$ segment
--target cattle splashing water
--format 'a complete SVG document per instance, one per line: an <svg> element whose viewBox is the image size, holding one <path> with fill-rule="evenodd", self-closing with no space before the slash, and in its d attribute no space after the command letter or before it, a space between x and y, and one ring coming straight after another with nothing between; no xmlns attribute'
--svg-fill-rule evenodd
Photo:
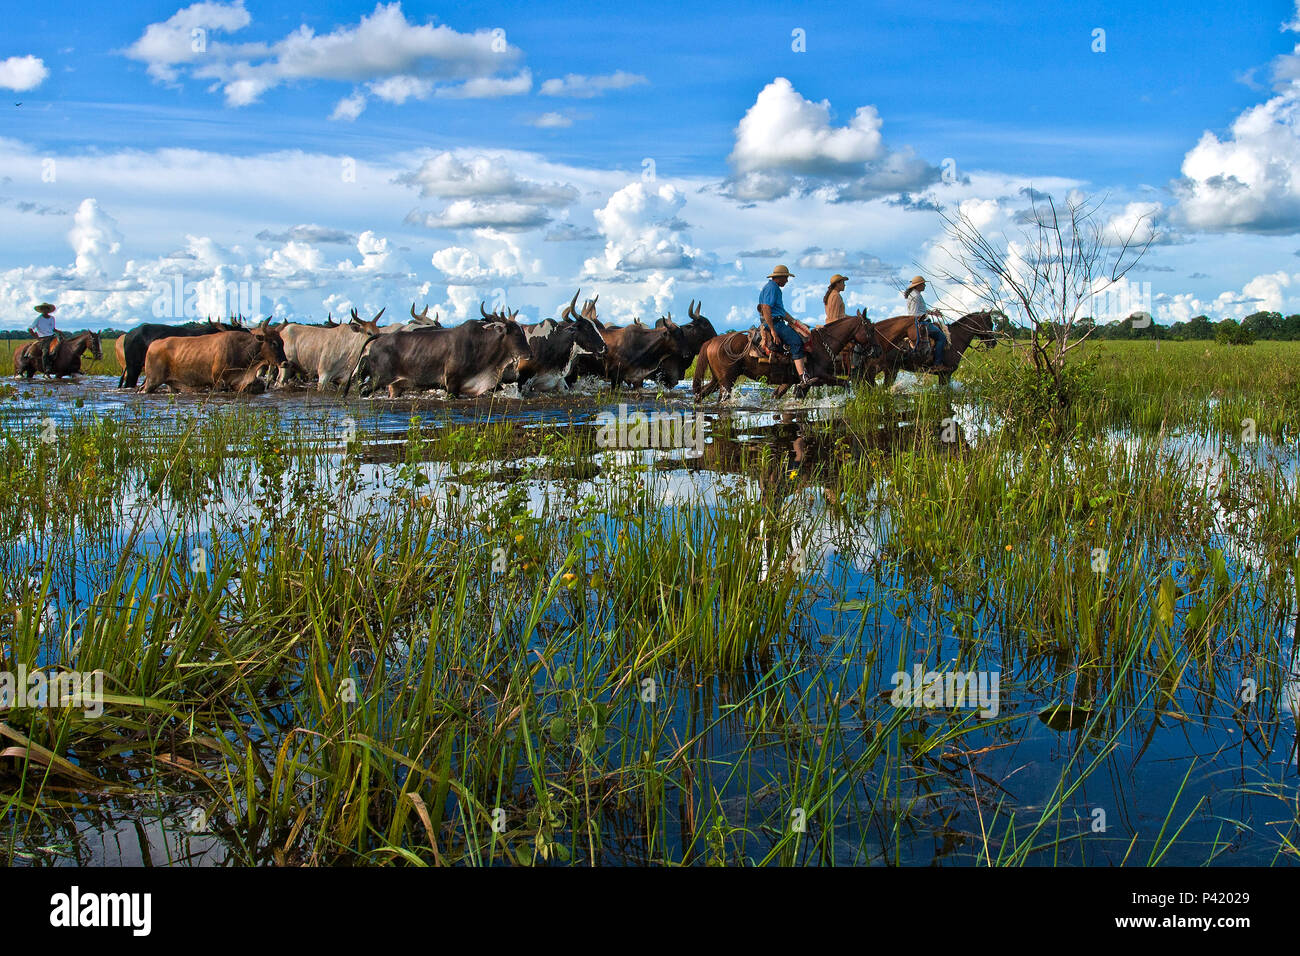
<svg viewBox="0 0 1300 956"><path fill-rule="evenodd" d="M467 322L450 329L426 329L401 331L385 336L373 334L367 338L344 388L344 397L349 394L354 378L364 380L361 393L365 397L383 389L393 399L408 390L442 389L452 396L478 397L498 388L506 374L531 356L527 339L516 321L509 319L499 322Z"/></svg>
<svg viewBox="0 0 1300 956"><path fill-rule="evenodd" d="M253 394L267 390L261 374L269 369L276 369L282 379L287 373L287 360L279 330L268 318L254 329L217 332L194 336L173 336L155 340L149 347L144 363L145 393L152 393L165 386L177 391L222 390Z"/></svg>

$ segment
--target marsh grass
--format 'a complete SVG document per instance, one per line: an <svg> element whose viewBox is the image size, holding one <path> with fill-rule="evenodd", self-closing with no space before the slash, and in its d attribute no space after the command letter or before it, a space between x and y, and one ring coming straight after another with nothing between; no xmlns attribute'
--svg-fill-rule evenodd
<svg viewBox="0 0 1300 956"><path fill-rule="evenodd" d="M604 862L718 864L1213 862L1243 840L1239 806L1226 813L1206 781L1252 753L1275 755L1295 728L1279 691L1293 681L1300 515L1286 372L1261 350L1251 373L1214 367L1199 384L1103 351L1107 398L1060 441L988 424L978 362L960 391L860 392L834 416L806 420L787 448L723 416L701 460L598 449L590 422L535 428L486 410L476 422L435 422L414 413L404 430L380 432L365 419L349 444L332 424L239 405L186 408L173 415L73 416L48 443L30 417L9 422L0 477L3 668L72 668L106 675L105 715L91 720L72 707L6 711L0 785L8 862L113 858L96 837L130 820L157 863L555 864ZM999 716L892 706L891 674L924 666L1002 674ZM1252 804L1251 859L1293 861L1299 824L1277 761L1261 757L1232 791ZM1151 738L1196 724L1241 732L1227 761L1201 740L1156 769L1142 758ZM1015 752L1039 733L1060 737L1023 792ZM1259 413L1261 442L1245 443L1231 420L1268 395L1285 413ZM668 493L683 476L706 483L712 498ZM1096 806L1109 807L1111 831L1090 828ZM1253 703L1241 699L1246 678L1263 690ZM1129 792L1135 774L1151 795Z"/></svg>

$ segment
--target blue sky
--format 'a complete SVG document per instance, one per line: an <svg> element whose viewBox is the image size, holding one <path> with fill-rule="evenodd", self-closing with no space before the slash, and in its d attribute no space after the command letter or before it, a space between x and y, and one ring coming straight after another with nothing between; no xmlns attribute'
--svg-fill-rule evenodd
<svg viewBox="0 0 1300 956"><path fill-rule="evenodd" d="M127 325L153 316L160 288L178 275L202 291L233 282L257 283L263 312L307 318L350 307L401 309L415 296L454 317L477 312L478 299L507 299L530 316L548 314L578 286L601 295L611 319L684 312L689 298L703 298L715 323L747 325L761 277L779 260L795 270L813 316L832 270L851 275L849 304L892 315L899 281L936 265L944 243L936 206L975 209L991 229L1014 223L1029 188L1061 197L1074 190L1107 197L1105 213L1119 225L1147 221L1157 236L1139 273L1158 320L1300 308L1300 55L1296 5L1287 2L1161 4L931 3L781 5L661 4L634 13L609 3L329 4L310 7L249 0L231 3L119 5L95 9L58 1L8 10L0 67L0 323L25 327L35 300L58 301L65 325ZM934 288L942 304L961 305L959 290Z"/></svg>

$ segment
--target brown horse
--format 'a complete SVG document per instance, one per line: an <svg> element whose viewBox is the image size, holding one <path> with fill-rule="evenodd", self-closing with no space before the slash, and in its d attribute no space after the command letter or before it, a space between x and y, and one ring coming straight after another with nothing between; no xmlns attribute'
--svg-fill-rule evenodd
<svg viewBox="0 0 1300 956"><path fill-rule="evenodd" d="M943 366L933 365L930 349L917 350L915 346L915 316L900 316L876 322L874 327L881 342L881 352L873 358L855 353L841 356L843 373L874 386L876 376L884 371L884 386L892 386L900 370L937 374L943 385L949 382L967 348L977 339L990 349L997 344L990 312L975 312L964 315L948 325L950 338L945 350L945 360Z"/></svg>
<svg viewBox="0 0 1300 956"><path fill-rule="evenodd" d="M99 335L92 331L84 331L69 337L60 343L54 351L52 373L55 377L74 376L81 373L81 356L88 348L96 362L103 359ZM43 358L52 339L45 338L23 344L14 352L14 375L19 376L25 375L29 381L37 372L43 372Z"/></svg>
<svg viewBox="0 0 1300 956"><path fill-rule="evenodd" d="M718 403L729 397L737 380L742 376L778 385L775 397L780 398L792 385L800 398L814 385L844 386L849 383L836 375L836 358L851 342L871 356L884 346L871 321L860 313L814 329L805 346L807 373L811 381L808 386L802 385L791 359L756 356L750 346L750 332L738 331L723 333L705 342L696 360L693 382L694 399L697 403L720 388ZM712 381L704 385L707 372L712 372Z"/></svg>

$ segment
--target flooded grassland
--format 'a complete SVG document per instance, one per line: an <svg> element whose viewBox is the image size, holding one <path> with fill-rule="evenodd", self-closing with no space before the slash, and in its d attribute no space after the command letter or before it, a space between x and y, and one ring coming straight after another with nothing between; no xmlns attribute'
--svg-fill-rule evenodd
<svg viewBox="0 0 1300 956"><path fill-rule="evenodd" d="M685 390L478 401L348 400L298 390L245 398L120 393L109 375L54 385L21 383L4 395L0 509L0 668L15 685L0 713L1 854L12 864L127 863L194 865L337 863L1283 864L1297 861L1297 576L1300 343L1233 349L1193 343L1135 343L1096 349L1099 390L1063 437L1016 425L991 372L1005 356L976 357L956 387L829 393L778 402L757 385L697 415ZM19 693L18 675L44 674L44 693Z"/></svg>

